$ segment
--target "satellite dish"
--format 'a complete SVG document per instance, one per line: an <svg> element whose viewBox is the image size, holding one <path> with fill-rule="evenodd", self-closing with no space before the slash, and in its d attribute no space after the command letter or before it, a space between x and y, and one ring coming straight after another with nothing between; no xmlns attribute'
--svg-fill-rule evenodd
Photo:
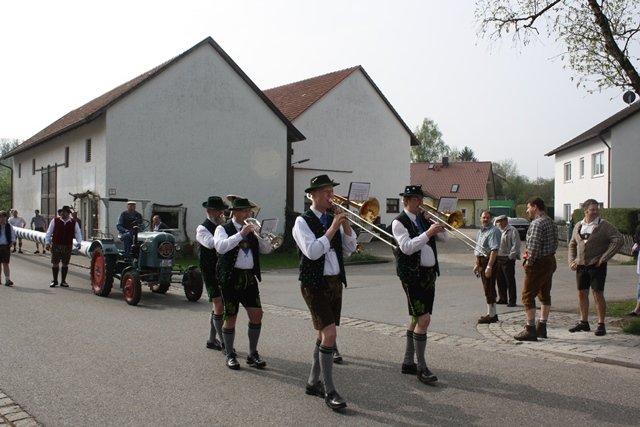
<svg viewBox="0 0 640 427"><path fill-rule="evenodd" d="M628 104L630 104L634 102L636 97L636 94L632 91L628 91L623 94L623 101Z"/></svg>

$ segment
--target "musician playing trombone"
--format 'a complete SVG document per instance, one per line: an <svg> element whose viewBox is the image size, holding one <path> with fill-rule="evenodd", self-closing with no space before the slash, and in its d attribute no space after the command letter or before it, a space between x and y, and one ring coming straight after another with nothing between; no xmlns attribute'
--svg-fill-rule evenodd
<svg viewBox="0 0 640 427"><path fill-rule="evenodd" d="M440 275L437 255L436 240L445 241L449 238L443 223L428 219L422 213L421 206L423 202L424 194L420 185L410 185L405 187L404 192L399 194L403 199L404 210L392 222L392 232L398 244L398 248L394 250L397 264L397 274L400 279L407 298L408 310L411 317L407 328L404 360L401 369L402 374L417 375L418 380L424 383L434 383L438 378L431 372L426 363L427 330L430 323L434 302L436 277ZM418 363L414 362L414 355Z"/></svg>
<svg viewBox="0 0 640 427"><path fill-rule="evenodd" d="M227 360L226 364L228 368L235 370L240 368L234 348L235 326L240 303L245 307L249 321L248 327L249 351L246 362L250 366L260 369L265 367L266 363L260 356L257 350L257 346L260 335L263 312L261 305L258 283L261 279L261 273L259 259L259 254L269 254L273 249L270 240L257 236L255 232L255 226L244 222L252 215L252 209L257 207L245 198L234 198L231 209L231 220L217 227L214 234L214 243L215 249L218 254L217 273L220 282L224 308L224 321L222 329L222 333Z"/></svg>
<svg viewBox="0 0 640 427"><path fill-rule="evenodd" d="M299 277L302 295L310 311L314 328L318 331L317 338L313 352L312 365L305 392L309 395L323 397L328 407L334 410L340 410L347 406L346 402L336 391L332 378L333 354L340 317L342 301L342 285L346 286L346 278L343 257L348 256L356 249L356 234L348 221L347 214L343 212L332 214L328 212L333 205L334 192L333 187L339 185L326 175L320 175L311 179L310 185L305 191L312 200L311 208L296 219L292 233L298 247L300 256L300 273Z"/></svg>

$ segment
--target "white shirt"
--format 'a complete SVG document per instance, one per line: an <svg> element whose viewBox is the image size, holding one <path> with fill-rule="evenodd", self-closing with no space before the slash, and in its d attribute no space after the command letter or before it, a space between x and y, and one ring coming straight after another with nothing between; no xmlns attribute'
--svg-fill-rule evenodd
<svg viewBox="0 0 640 427"><path fill-rule="evenodd" d="M229 237L227 233L222 225L217 227L214 234L214 246L217 253L221 255L226 253L232 250L242 242L243 236L239 233L243 226L239 224L233 218L232 222L238 232ZM240 269L245 269L249 270L254 268L252 250L250 249L246 252L242 249L240 249L234 267ZM258 238L260 254L267 254L272 252L273 248L270 241L268 239Z"/></svg>
<svg viewBox="0 0 640 427"><path fill-rule="evenodd" d="M8 218L9 225L10 224L14 227L18 227L23 228L27 225L26 224L25 220L21 217L14 217L12 216Z"/></svg>
<svg viewBox="0 0 640 427"><path fill-rule="evenodd" d="M582 234L589 234L593 233L593 231L601 221L599 217L596 217L592 222L586 223L586 219L581 220L582 224L580 230L581 235Z"/></svg>
<svg viewBox="0 0 640 427"><path fill-rule="evenodd" d="M405 226L395 218L392 223L392 232L398 244L400 250L406 255L411 255L420 250L420 266L427 267L433 267L436 262L435 255L431 247L427 244L430 239L425 231L412 239L409 237L409 233ZM435 236L437 241L448 241L448 234L444 231ZM416 216L404 208L404 211L414 224L416 223Z"/></svg>
<svg viewBox="0 0 640 427"><path fill-rule="evenodd" d="M208 229L202 225L198 225L196 232L196 239L199 244L211 250L214 249L214 234L210 233ZM211 222L215 225L217 224L209 218L207 220Z"/></svg>
<svg viewBox="0 0 640 427"><path fill-rule="evenodd" d="M306 221L302 216L297 216L292 232L293 236L299 249L305 256L311 260L317 260L325 254L323 275L331 276L340 274L340 268L335 250L331 248L330 242L325 235L316 239L315 235L309 227ZM342 225L340 231L341 235L343 256L348 258L355 250L357 245L356 238L356 234L353 230L350 236L345 234ZM312 212L319 218L323 214L312 207Z"/></svg>

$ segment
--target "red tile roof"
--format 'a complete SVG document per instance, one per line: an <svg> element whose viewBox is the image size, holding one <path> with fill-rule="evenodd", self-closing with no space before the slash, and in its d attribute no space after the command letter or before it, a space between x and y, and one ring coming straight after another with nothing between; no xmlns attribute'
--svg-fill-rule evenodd
<svg viewBox="0 0 640 427"><path fill-rule="evenodd" d="M411 145L419 145L419 142L415 136L366 72L362 66L353 67L300 81L269 89L264 91L265 95L280 109L289 120L293 121L333 89L340 83L354 72L359 70L369 82L397 119L410 135L411 139Z"/></svg>
<svg viewBox="0 0 640 427"><path fill-rule="evenodd" d="M301 132L296 128L272 102L250 79L226 53L210 36L180 55L158 66L88 102L79 108L68 113L36 134L2 157L7 158L45 142L90 122L105 113L108 108L148 81L199 47L205 44L211 45L221 56L277 115L286 125L288 130L287 135L289 141L299 141L305 139Z"/></svg>
<svg viewBox="0 0 640 427"><path fill-rule="evenodd" d="M447 167L440 163L419 162L410 164L410 176L412 184L421 184L424 191L430 196L435 199L439 199L443 197L456 197L460 200L481 200L487 197L487 186L491 178L492 170L492 166L491 162L449 162ZM458 184L458 192L451 192L452 184Z"/></svg>

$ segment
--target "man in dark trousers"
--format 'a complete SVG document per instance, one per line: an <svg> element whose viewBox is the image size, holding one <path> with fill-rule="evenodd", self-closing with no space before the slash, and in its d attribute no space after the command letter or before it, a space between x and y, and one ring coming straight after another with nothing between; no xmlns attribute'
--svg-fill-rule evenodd
<svg viewBox="0 0 640 427"><path fill-rule="evenodd" d="M323 397L327 406L334 410L341 410L347 406L346 402L337 392L333 382L332 370L333 364L333 354L341 312L343 283L346 287L346 277L343 258L350 255L356 248L356 235L347 219L346 213L335 213L328 212L333 206L333 187L340 184L333 181L325 174L311 178L310 186L305 191L310 197L312 201L310 209L296 219L293 229L293 236L299 249L300 259L300 273L299 277L302 296L310 311L314 328L317 332L317 338L314 349L311 370L305 390L306 394Z"/></svg>
<svg viewBox="0 0 640 427"><path fill-rule="evenodd" d="M246 362L250 366L260 369L264 368L266 364L257 351L257 347L261 331L263 312L261 304L258 283L261 279L259 255L271 253L273 248L269 239L256 237L254 225L246 224L244 220L252 216L252 209L256 207L247 198L237 198L232 202L231 213L231 220L215 228L214 239L215 250L218 254L217 274L221 287L222 296L224 303L224 320L222 333L224 344L226 349L227 367L236 370L240 368L234 348L235 328L240 303L245 307L249 321L248 327L249 351Z"/></svg>
<svg viewBox="0 0 640 427"><path fill-rule="evenodd" d="M125 255L129 255L133 240L133 230L134 226L142 226L142 216L136 209L136 201L127 201L127 210L123 211L120 216L117 224L117 228L120 234L120 237L123 243L123 247Z"/></svg>
<svg viewBox="0 0 640 427"><path fill-rule="evenodd" d="M5 280L5 286L13 286L13 283L10 278L10 269L9 265L11 253L11 246L16 242L15 232L11 224L8 223L6 211L0 211L0 274L4 270Z"/></svg>
<svg viewBox="0 0 640 427"><path fill-rule="evenodd" d="M218 350L223 350L223 337L222 333L224 309L220 287L216 273L216 267L218 256L215 250L214 236L216 227L224 223L224 211L229 207L219 196L210 196L202 205L206 210L207 217L202 224L197 227L196 232L196 239L199 244L199 263L209 300L213 304L209 319L209 336L206 343L207 348Z"/></svg>
<svg viewBox="0 0 640 427"><path fill-rule="evenodd" d="M76 238L76 246L79 250L82 239L81 231L79 225L71 216L71 208L66 205L61 208L59 216L51 220L45 238L45 249L51 252L51 259L53 278L50 287L56 287L58 283L59 264L62 263L60 287L66 287L70 286L66 282L66 278L68 271L68 266L73 246L73 239Z"/></svg>

